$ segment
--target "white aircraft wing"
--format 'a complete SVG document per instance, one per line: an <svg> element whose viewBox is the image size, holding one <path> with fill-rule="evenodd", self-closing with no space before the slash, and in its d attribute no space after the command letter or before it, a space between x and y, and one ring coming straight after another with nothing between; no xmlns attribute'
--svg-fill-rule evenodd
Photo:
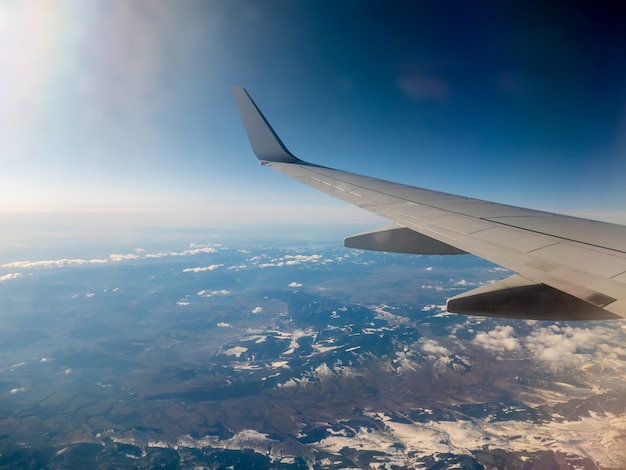
<svg viewBox="0 0 626 470"><path fill-rule="evenodd" d="M626 226L601 222L489 202L405 185L312 164L299 159L288 151L243 87L232 86L233 92L254 152L261 163L314 188L390 220L393 225L347 238L344 246L363 249L418 254L454 254L471 253L518 273L508 278L456 296L448 300L447 309L451 312L503 317L554 320L581 320L626 318Z"/></svg>

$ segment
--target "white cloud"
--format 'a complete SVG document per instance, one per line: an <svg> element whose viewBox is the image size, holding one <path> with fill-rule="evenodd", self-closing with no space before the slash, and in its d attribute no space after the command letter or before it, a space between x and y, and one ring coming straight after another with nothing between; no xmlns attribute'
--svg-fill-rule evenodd
<svg viewBox="0 0 626 470"><path fill-rule="evenodd" d="M231 328L231 324L227 322L218 322L217 325L219 327L227 328Z"/></svg>
<svg viewBox="0 0 626 470"><path fill-rule="evenodd" d="M145 258L149 259L154 258L186 256L191 256L201 254L205 254L216 253L217 249L212 246L206 246L198 245L193 243L189 245L191 248L186 250L180 251L172 251L153 253L149 253L145 254Z"/></svg>
<svg viewBox="0 0 626 470"><path fill-rule="evenodd" d="M14 388L10 390L10 393L13 394L24 392L26 391L26 388L22 387L18 387L20 388Z"/></svg>
<svg viewBox="0 0 626 470"><path fill-rule="evenodd" d="M236 265L230 266L226 269L231 270L238 270L247 268L248 267L244 264L238 264L240 265Z"/></svg>
<svg viewBox="0 0 626 470"><path fill-rule="evenodd" d="M443 287L439 285L435 286L436 285L430 285L424 284L420 286L423 289L433 289L437 291L442 291L443 289Z"/></svg>
<svg viewBox="0 0 626 470"><path fill-rule="evenodd" d="M202 290L197 293L198 296L205 297L211 297L217 295L229 295L230 291L223 289L221 290Z"/></svg>
<svg viewBox="0 0 626 470"><path fill-rule="evenodd" d="M552 325L548 327L541 327L534 330L526 340L526 346L531 354L537 359L548 362L557 368L562 367L572 367L595 356L603 361L610 359L616 359L620 356L626 356L626 348L622 347L623 341L623 333L616 329L601 326L590 328Z"/></svg>
<svg viewBox="0 0 626 470"><path fill-rule="evenodd" d="M273 262L269 263L265 263L259 264L259 267L263 268L272 267L281 267L285 265L285 263L283 262Z"/></svg>
<svg viewBox="0 0 626 470"><path fill-rule="evenodd" d="M7 268L23 268L52 267L58 267L66 265L79 264L83 264L88 262L82 259L59 259L57 260L27 261L19 261L3 264L2 267Z"/></svg>
<svg viewBox="0 0 626 470"><path fill-rule="evenodd" d="M430 339L420 339L421 346L423 351L427 353L438 355L450 356L451 352L446 348L440 345L437 341Z"/></svg>
<svg viewBox="0 0 626 470"><path fill-rule="evenodd" d="M515 332L513 326L497 326L494 330L478 333L474 339L473 343L484 348L486 350L498 353L515 351L519 351L521 347L519 340L515 336Z"/></svg>
<svg viewBox="0 0 626 470"><path fill-rule="evenodd" d="M527 321L526 325L534 329L527 336L519 337L511 326L498 326L493 331L477 333L472 343L494 353L499 353L515 351L523 352L529 358L545 362L553 369L557 370L566 367L578 367L584 364L598 363L603 367L616 367L620 369L625 368L626 349L623 345L624 333L620 328L606 327L602 321L596 326L590 328L566 325L552 324L548 326L541 322Z"/></svg>
<svg viewBox="0 0 626 470"><path fill-rule="evenodd" d="M22 274L20 273L9 273L0 277L0 282L18 278L22 276Z"/></svg>
<svg viewBox="0 0 626 470"><path fill-rule="evenodd" d="M250 311L252 312L250 313L257 314L263 311L262 307L258 306L256 307Z"/></svg>
<svg viewBox="0 0 626 470"><path fill-rule="evenodd" d="M216 253L218 249L216 249L211 246L203 246L205 247L194 248L177 253L178 256L186 256L195 255L203 253ZM198 246L193 244L192 244L192 246Z"/></svg>
<svg viewBox="0 0 626 470"><path fill-rule="evenodd" d="M322 259L322 255L318 254L311 255L286 255L284 258L287 260L285 264L292 265L311 262L314 263L318 262Z"/></svg>
<svg viewBox="0 0 626 470"><path fill-rule="evenodd" d="M251 262L257 262L263 260L269 260L256 265L261 268L289 266L293 266L310 263L315 264L319 263L323 264L335 262L333 259L325 259L321 254L301 255L287 255L280 257L271 258L266 254L252 257L247 260Z"/></svg>
<svg viewBox="0 0 626 470"><path fill-rule="evenodd" d="M137 255L133 254L124 254L126 255L120 254L112 254L108 257L113 261L117 262L125 260L131 260L140 258Z"/></svg>
<svg viewBox="0 0 626 470"><path fill-rule="evenodd" d="M187 273L188 272L194 272L196 273L201 272L212 271L218 268L223 266L223 264L214 264L209 266L203 267L187 268L183 269L183 272Z"/></svg>
<svg viewBox="0 0 626 470"><path fill-rule="evenodd" d="M134 253L122 254L114 253L109 255L109 259L92 259L88 260L82 259L72 259L66 258L54 260L18 261L3 264L1 267L6 268L20 268L25 269L46 267L53 268L69 265L96 264L101 264L109 262L107 261L120 262L130 260L160 258L170 256L191 256L201 254L214 253L218 250L213 246L207 246L191 244L189 249L178 252L173 251L154 253L147 253L145 249L141 248L135 248ZM203 268L191 268L201 270ZM211 270L209 266L207 270Z"/></svg>
<svg viewBox="0 0 626 470"><path fill-rule="evenodd" d="M294 281L287 285L290 287L302 287L302 284Z"/></svg>
<svg viewBox="0 0 626 470"><path fill-rule="evenodd" d="M238 346L237 346L230 349L224 351L226 355L233 355L238 358L240 357L242 353L246 352L249 348Z"/></svg>

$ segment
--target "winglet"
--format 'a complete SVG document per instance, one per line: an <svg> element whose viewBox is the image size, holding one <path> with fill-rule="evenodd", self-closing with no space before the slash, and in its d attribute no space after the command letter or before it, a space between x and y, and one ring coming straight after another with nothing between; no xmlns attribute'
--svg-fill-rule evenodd
<svg viewBox="0 0 626 470"><path fill-rule="evenodd" d="M298 163L302 161L290 153L274 131L247 92L243 87L235 85L230 85L253 150L258 159L263 163L268 162Z"/></svg>

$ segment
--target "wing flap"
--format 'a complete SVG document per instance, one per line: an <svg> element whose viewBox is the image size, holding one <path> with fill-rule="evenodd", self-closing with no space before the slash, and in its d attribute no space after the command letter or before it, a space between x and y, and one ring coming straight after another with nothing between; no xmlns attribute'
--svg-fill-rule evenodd
<svg viewBox="0 0 626 470"><path fill-rule="evenodd" d="M393 252L410 254L433 255L449 255L466 254L466 252L447 244L404 227L395 224L389 226L355 235L344 239L344 246L352 248L367 250Z"/></svg>
<svg viewBox="0 0 626 470"><path fill-rule="evenodd" d="M560 320L578 320L615 319L620 317L594 305L590 304L575 297L546 285L532 281L519 275L514 275L505 279L456 296L448 300L447 310L452 313L458 313L523 319Z"/></svg>

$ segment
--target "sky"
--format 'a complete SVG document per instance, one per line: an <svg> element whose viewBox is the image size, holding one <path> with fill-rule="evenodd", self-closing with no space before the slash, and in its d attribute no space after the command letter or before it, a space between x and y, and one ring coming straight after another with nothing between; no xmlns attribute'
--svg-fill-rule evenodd
<svg viewBox="0 0 626 470"><path fill-rule="evenodd" d="M619 2L494 2L327 0L216 0L159 1L4 0L0 5L0 216L10 225L57 218L64 223L179 226L205 226L244 223L326 223L331 222L375 223L378 219L258 165L252 153L230 91L230 83L244 85L292 153L307 161L413 185L527 207L560 211L626 223L626 29L626 8Z"/></svg>

